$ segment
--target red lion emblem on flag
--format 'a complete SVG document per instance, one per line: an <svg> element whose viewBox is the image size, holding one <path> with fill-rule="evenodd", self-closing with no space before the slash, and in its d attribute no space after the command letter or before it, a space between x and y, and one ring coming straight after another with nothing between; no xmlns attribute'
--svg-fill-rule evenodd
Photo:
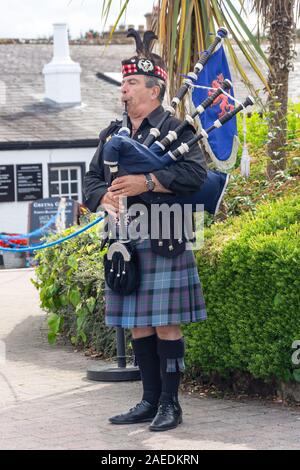
<svg viewBox="0 0 300 470"><path fill-rule="evenodd" d="M228 102L229 98L224 94L223 93L217 97L213 102L211 105L211 107L219 104L221 112L217 114L219 119L220 118L227 112L234 110L234 105L233 105ZM221 84L224 81L224 77L222 73L218 75L216 79L212 81L211 86L211 88L220 88ZM209 90L208 92L208 96L211 96L214 92L216 90Z"/></svg>

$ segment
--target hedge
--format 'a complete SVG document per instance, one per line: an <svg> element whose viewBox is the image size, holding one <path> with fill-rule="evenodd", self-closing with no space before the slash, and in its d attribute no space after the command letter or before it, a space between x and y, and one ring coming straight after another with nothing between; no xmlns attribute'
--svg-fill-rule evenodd
<svg viewBox="0 0 300 470"><path fill-rule="evenodd" d="M48 324L49 328L48 339L51 344L55 343L57 338L61 335L69 339L73 345L90 347L94 351L101 353L105 357L112 357L116 354L115 333L114 329L106 327L104 320L104 298L103 294L104 288L102 258L103 254L99 251L100 244L97 225L96 227L68 241L55 247L40 251L36 256L38 264L36 271L36 280L31 280L38 289L42 308L49 313L48 318ZM79 227L71 227L62 234L67 235L75 231ZM49 238L53 241L62 235L56 235Z"/></svg>
<svg viewBox="0 0 300 470"><path fill-rule="evenodd" d="M191 325L185 328L187 343L187 358L189 366L197 369L208 375L217 373L226 378L232 371L249 372L253 377L268 381L277 380L290 381L293 377L293 365L291 361L293 340L300 339L300 247L299 239L300 196L295 195L259 207L255 215L246 214L224 224L216 224L206 231L205 247L197 254L197 262L207 304L208 318L207 322Z"/></svg>

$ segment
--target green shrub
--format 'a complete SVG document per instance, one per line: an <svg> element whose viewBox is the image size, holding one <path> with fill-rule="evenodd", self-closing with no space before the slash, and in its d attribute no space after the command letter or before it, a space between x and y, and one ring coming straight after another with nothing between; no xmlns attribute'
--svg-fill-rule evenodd
<svg viewBox="0 0 300 470"><path fill-rule="evenodd" d="M88 347L95 351L100 352L105 357L112 357L116 355L115 330L105 326L104 317L104 284L102 256L100 249L100 241L96 227L60 245L40 251L36 256L38 263L36 270L37 281L32 281L39 291L41 307L49 313L48 320L49 331L48 338L50 343L54 343L60 334L70 339L73 345ZM68 229L62 234L50 237L51 241L74 232L79 227L73 227Z"/></svg>
<svg viewBox="0 0 300 470"><path fill-rule="evenodd" d="M218 216L221 220L228 217L242 214L247 211L255 212L257 204L265 200L269 201L278 199L278 197L297 192L299 193L300 185L300 159L299 155L300 139L300 104L289 103L287 118L288 124L287 128L286 167L285 171L279 171L272 180L268 180L266 176L266 171L268 160L266 149L266 145L268 140L268 114L262 115L254 112L250 117L246 117L247 129L247 143L251 159L250 172L250 177L246 179L240 175L240 159L242 152L242 145L240 145L235 169L231 171L231 178L224 198L225 204L221 206L221 210ZM241 113L238 116L238 132L241 144L243 144L243 119Z"/></svg>
<svg viewBox="0 0 300 470"><path fill-rule="evenodd" d="M299 240L300 222L300 195L287 197L271 203L261 205L255 215L249 213L229 220L222 224L216 224L207 230L204 248L196 255L208 311L208 320L202 323L185 326L185 335L187 339L187 361L189 366L208 376L217 373L226 378L234 371L245 372L265 381L279 380L290 381L293 376L291 359L293 341L300 338L300 245Z"/></svg>
<svg viewBox="0 0 300 470"><path fill-rule="evenodd" d="M255 112L246 117L247 135L247 141L253 153L254 153L268 142L268 124L269 116L267 112L263 114ZM299 139L300 119L300 103L295 103L289 102L288 106L287 121L287 139ZM237 121L239 138L241 143L243 143L243 114L239 112ZM239 151L239 156L241 153L241 148Z"/></svg>

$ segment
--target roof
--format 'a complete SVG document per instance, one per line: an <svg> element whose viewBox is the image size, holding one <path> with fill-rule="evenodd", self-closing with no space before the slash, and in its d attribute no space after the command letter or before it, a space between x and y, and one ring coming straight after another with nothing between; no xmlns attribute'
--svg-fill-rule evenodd
<svg viewBox="0 0 300 470"><path fill-rule="evenodd" d="M93 146L97 144L97 140L100 130L108 125L110 121L121 117L122 109L118 84L113 80L106 80L102 73L111 72L117 73L121 71L121 60L133 54L133 45L112 45L106 48L102 46L70 46L70 53L72 60L79 63L81 67L81 86L82 104L78 106L54 106L44 102L44 77L42 73L43 66L52 60L53 52L53 45L9 44L0 46L0 66L1 70L0 91L0 149L9 148L45 148L45 144L51 147L70 146L85 140Z"/></svg>
<svg viewBox="0 0 300 470"><path fill-rule="evenodd" d="M70 46L70 53L72 60L79 63L81 67L81 83L82 105L73 107L52 106L43 101L44 89L44 77L42 73L44 65L51 61L53 54L53 44L0 44L0 150L7 149L42 148L96 146L99 132L113 120L122 116L122 109L116 74L121 73L121 60L134 54L134 45L113 45L107 46L75 45ZM300 61L295 61L295 71L290 73L289 97L295 101L299 101L299 89L298 84ZM236 98L242 100L249 93L234 72L232 75ZM248 76L252 79L255 87L261 89L262 85L242 56L239 51L238 56L247 71ZM3 92L6 88L6 98L4 102ZM108 77L103 76L108 73Z"/></svg>

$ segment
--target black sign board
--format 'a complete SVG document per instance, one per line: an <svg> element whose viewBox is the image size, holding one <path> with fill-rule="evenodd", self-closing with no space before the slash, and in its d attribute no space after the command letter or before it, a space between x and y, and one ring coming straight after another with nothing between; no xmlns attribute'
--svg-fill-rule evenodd
<svg viewBox="0 0 300 470"><path fill-rule="evenodd" d="M26 164L22 165L17 165L17 201L30 201L39 199L43 197L43 189L42 168L42 164Z"/></svg>
<svg viewBox="0 0 300 470"><path fill-rule="evenodd" d="M49 222L51 218L57 214L59 206L60 200L59 198L47 198L34 201L29 204L29 216L28 231L32 232L44 226ZM67 199L65 209L65 226L66 228L78 222L77 221L79 210L79 203L71 199ZM42 234L35 237L31 239L31 244L41 241ZM56 231L55 221L52 222L50 231Z"/></svg>
<svg viewBox="0 0 300 470"><path fill-rule="evenodd" d="M14 170L14 166L12 165L0 165L0 202L14 202L15 200L15 189Z"/></svg>

